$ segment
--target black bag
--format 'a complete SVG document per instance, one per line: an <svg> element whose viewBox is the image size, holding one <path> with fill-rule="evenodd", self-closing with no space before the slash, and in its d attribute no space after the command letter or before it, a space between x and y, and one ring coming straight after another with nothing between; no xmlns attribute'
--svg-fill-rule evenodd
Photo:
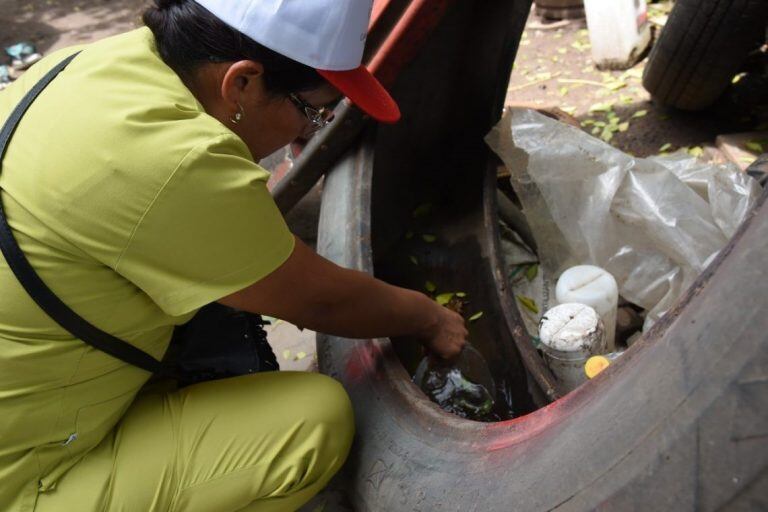
<svg viewBox="0 0 768 512"><path fill-rule="evenodd" d="M266 324L259 315L235 310L219 304L213 304L203 307L190 322L176 329L166 356L162 362L128 343L97 328L78 315L61 301L38 276L19 247L9 226L0 199L0 248L9 266L26 291L48 316L78 339L116 358L161 377L173 377L183 386L203 381L225 378L263 371L277 371L279 367L262 326ZM76 54L62 62L45 75L26 95L13 111L0 132L0 172L8 144L20 120L33 101L58 74L75 58Z"/></svg>

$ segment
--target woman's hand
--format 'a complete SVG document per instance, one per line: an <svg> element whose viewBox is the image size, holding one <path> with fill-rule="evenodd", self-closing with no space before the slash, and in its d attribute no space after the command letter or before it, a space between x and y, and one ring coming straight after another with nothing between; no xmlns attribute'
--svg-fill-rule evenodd
<svg viewBox="0 0 768 512"><path fill-rule="evenodd" d="M458 356L464 348L468 334L463 317L459 314L449 309L434 303L439 309L436 323L429 328L421 337L424 345L428 353L443 359L450 360Z"/></svg>

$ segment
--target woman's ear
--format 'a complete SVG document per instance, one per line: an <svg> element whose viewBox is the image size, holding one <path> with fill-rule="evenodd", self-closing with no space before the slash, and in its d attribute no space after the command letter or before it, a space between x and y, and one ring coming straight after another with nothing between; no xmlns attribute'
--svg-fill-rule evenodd
<svg viewBox="0 0 768 512"><path fill-rule="evenodd" d="M239 105L243 105L261 101L266 93L263 82L264 68L260 62L245 60L233 63L226 71L221 83L221 97L233 110L237 109Z"/></svg>

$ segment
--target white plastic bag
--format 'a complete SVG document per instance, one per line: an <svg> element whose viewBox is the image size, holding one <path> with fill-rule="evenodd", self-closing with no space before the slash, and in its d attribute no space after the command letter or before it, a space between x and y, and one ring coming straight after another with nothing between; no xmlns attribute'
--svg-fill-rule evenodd
<svg viewBox="0 0 768 512"><path fill-rule="evenodd" d="M576 128L560 123L529 109L508 109L499 123L487 136L486 141L510 170L512 184L520 200L537 244L541 264L555 275L576 264L593 264L604 268L614 275L623 298L648 310L646 328L665 313L734 234L761 192L758 183L732 165L705 165L686 155L640 159L626 154Z"/></svg>

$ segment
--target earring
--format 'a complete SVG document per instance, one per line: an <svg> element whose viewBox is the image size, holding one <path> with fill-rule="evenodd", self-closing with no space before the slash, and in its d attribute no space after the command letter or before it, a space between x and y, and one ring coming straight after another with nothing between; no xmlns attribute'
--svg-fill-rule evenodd
<svg viewBox="0 0 768 512"><path fill-rule="evenodd" d="M238 124L243 118L245 114L244 110L241 104L237 103L238 107L239 107L239 111L235 113L233 117L230 118L230 121L234 124Z"/></svg>

